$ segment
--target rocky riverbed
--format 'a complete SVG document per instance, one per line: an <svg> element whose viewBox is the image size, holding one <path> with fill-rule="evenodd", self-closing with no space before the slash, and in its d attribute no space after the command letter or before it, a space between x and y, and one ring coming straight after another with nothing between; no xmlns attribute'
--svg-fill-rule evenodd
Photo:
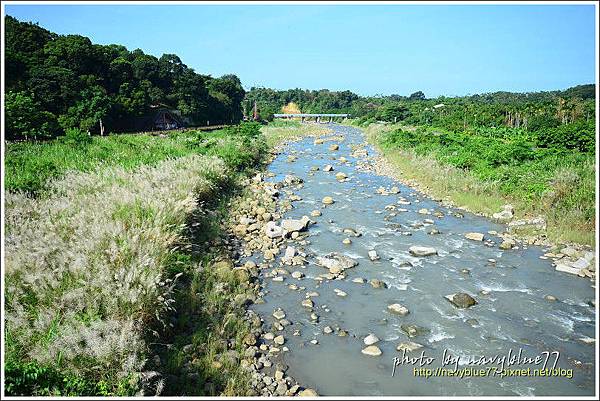
<svg viewBox="0 0 600 401"><path fill-rule="evenodd" d="M307 138L288 144L278 154L265 174L259 174L247 183L251 195L232 207L232 229L239 243L240 251L236 266L258 281L255 292L239 302L249 305L247 315L255 330L245 340L247 347L243 367L250 370L257 395L383 395L590 395L594 392L595 296L595 261L590 250L565 247L559 250L542 248L543 241L523 241L510 233L507 206L495 220L458 210L446 202L427 198L424 194L388 176L378 174L376 155L355 128L332 125L333 133L317 138ZM436 358L436 368L444 350L460 357L505 355L520 350L528 355L560 351L558 367L574 370L573 378L483 377L459 379L415 376L412 365L396 366L392 377L394 357L428 355Z"/></svg>

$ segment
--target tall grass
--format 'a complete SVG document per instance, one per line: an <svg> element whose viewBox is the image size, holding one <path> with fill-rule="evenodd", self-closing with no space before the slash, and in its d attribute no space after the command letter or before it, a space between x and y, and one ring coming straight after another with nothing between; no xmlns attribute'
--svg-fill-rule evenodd
<svg viewBox="0 0 600 401"><path fill-rule="evenodd" d="M173 303L173 278L165 274L171 251L179 240L187 216L197 207L198 201L211 195L227 178L227 170L224 162L215 157L189 156L129 171L121 167L112 167L97 173L73 173L51 183L48 190L54 195L37 200L22 193L6 193L5 283L7 347L12 356L61 369L65 368L99 380L122 378L143 368L145 351L144 328L156 322L160 322Z"/></svg>

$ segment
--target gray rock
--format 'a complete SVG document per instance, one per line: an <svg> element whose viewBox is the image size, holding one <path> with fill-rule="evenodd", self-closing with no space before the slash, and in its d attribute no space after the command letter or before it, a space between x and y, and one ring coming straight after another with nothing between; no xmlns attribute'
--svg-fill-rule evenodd
<svg viewBox="0 0 600 401"><path fill-rule="evenodd" d="M310 222L310 218L308 216L304 216L300 219L286 219L281 221L281 226L285 231L292 232L297 231L301 231L305 230Z"/></svg>
<svg viewBox="0 0 600 401"><path fill-rule="evenodd" d="M401 316L405 316L409 314L409 309L404 306L397 303L389 305L388 305L387 309L391 312L397 314Z"/></svg>
<svg viewBox="0 0 600 401"><path fill-rule="evenodd" d="M270 238L276 238L283 237L285 233L283 228L279 226L274 222L273 221L269 221L265 226L265 235Z"/></svg>
<svg viewBox="0 0 600 401"><path fill-rule="evenodd" d="M411 341L407 341L405 342L401 342L401 343L397 345L396 350L401 351L412 352L417 350L424 347L423 346L423 345Z"/></svg>
<svg viewBox="0 0 600 401"><path fill-rule="evenodd" d="M465 238L475 241L483 241L484 237L484 234L480 233L472 232L465 234Z"/></svg>
<svg viewBox="0 0 600 401"><path fill-rule="evenodd" d="M379 256L375 250L372 250L368 251L369 260L373 261L375 261L381 258Z"/></svg>
<svg viewBox="0 0 600 401"><path fill-rule="evenodd" d="M409 248L409 252L414 256L424 256L437 255L437 249L430 247L416 246L412 246Z"/></svg>
<svg viewBox="0 0 600 401"><path fill-rule="evenodd" d="M410 338L423 335L429 333L430 330L426 328L416 325L410 324L412 325L401 325L401 330L406 333L409 338Z"/></svg>
<svg viewBox="0 0 600 401"><path fill-rule="evenodd" d="M363 341L365 345L372 345L380 341L378 337L371 333L366 337L365 337Z"/></svg>
<svg viewBox="0 0 600 401"><path fill-rule="evenodd" d="M445 298L458 308L468 308L472 306L477 304L477 302L474 298L469 295L465 293L458 293L452 294L445 296Z"/></svg>
<svg viewBox="0 0 600 401"><path fill-rule="evenodd" d="M382 352L376 345L370 345L360 351L363 353L363 354L371 356L379 356L383 353Z"/></svg>

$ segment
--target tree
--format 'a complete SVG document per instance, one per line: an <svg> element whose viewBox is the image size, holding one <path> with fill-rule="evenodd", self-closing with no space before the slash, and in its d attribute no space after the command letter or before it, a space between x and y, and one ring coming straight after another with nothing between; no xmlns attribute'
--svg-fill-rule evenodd
<svg viewBox="0 0 600 401"><path fill-rule="evenodd" d="M413 93L409 96L409 100L424 100L426 99L425 95L422 91L418 91Z"/></svg>
<svg viewBox="0 0 600 401"><path fill-rule="evenodd" d="M113 103L100 86L95 88L87 89L82 92L82 98L74 105L69 108L67 114L59 116L59 122L64 129L73 128L79 128L84 131L89 132L96 129L102 136L104 133L104 128L106 121L110 114Z"/></svg>
<svg viewBox="0 0 600 401"><path fill-rule="evenodd" d="M6 138L10 140L18 139L43 138L51 137L57 131L56 117L51 113L42 110L40 104L35 101L32 96L24 92L15 92L9 91L5 97L5 122Z"/></svg>

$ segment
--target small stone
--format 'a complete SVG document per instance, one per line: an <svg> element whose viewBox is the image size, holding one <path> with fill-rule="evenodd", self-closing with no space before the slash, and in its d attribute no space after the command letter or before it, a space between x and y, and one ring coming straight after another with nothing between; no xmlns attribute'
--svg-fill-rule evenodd
<svg viewBox="0 0 600 401"><path fill-rule="evenodd" d="M282 345L285 343L285 340L283 336L282 335L278 335L280 336L275 337L273 341L274 341L275 344Z"/></svg>
<svg viewBox="0 0 600 401"><path fill-rule="evenodd" d="M348 238L346 238L341 242L346 245L349 245L353 242Z"/></svg>
<svg viewBox="0 0 600 401"><path fill-rule="evenodd" d="M292 272L291 276L296 279L300 279L304 277L304 274L302 272L298 271L293 271L295 272Z"/></svg>
<svg viewBox="0 0 600 401"><path fill-rule="evenodd" d="M381 259L375 250L372 250L368 251L369 260L374 261Z"/></svg>
<svg viewBox="0 0 600 401"><path fill-rule="evenodd" d="M557 301L557 298L555 296L551 295L546 295L544 298L548 301L555 302L553 301Z"/></svg>
<svg viewBox="0 0 600 401"><path fill-rule="evenodd" d="M334 331L333 330L330 326L326 326L323 328L323 332L326 334L330 334Z"/></svg>
<svg viewBox="0 0 600 401"><path fill-rule="evenodd" d="M304 299L301 303L301 304L303 307L312 308L314 307L314 304L312 300L310 299Z"/></svg>
<svg viewBox="0 0 600 401"><path fill-rule="evenodd" d="M339 150L339 145L337 144L334 144L330 145L329 149L330 151L334 151Z"/></svg>
<svg viewBox="0 0 600 401"><path fill-rule="evenodd" d="M315 210L311 211L310 215L313 217L318 217L322 215L322 212L318 210Z"/></svg>
<svg viewBox="0 0 600 401"><path fill-rule="evenodd" d="M272 316L279 320L284 319L286 315L285 315L284 311L280 310L276 310L278 311L273 312Z"/></svg>
<svg viewBox="0 0 600 401"><path fill-rule="evenodd" d="M339 289L334 289L334 293L335 292L337 296L344 297L348 296L347 295L347 293Z"/></svg>
<svg viewBox="0 0 600 401"><path fill-rule="evenodd" d="M332 165L326 165L323 169L323 171L328 172L330 172L334 170L334 169Z"/></svg>
<svg viewBox="0 0 600 401"><path fill-rule="evenodd" d="M363 284L366 283L366 279L359 277L355 278L354 279L353 277L352 282L357 283Z"/></svg>

